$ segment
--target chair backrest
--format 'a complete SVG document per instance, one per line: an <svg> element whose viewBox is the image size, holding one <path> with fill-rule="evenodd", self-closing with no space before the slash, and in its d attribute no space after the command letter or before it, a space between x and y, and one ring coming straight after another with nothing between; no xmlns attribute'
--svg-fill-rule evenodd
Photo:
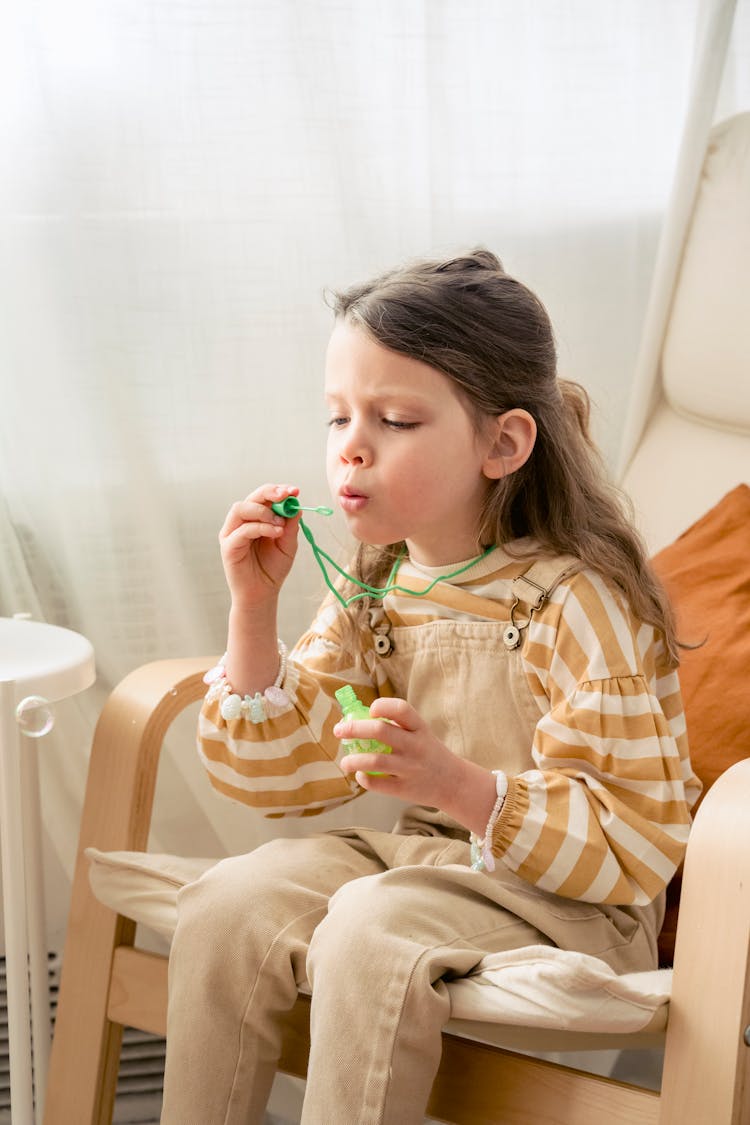
<svg viewBox="0 0 750 1125"><path fill-rule="evenodd" d="M654 383L641 391L650 401L631 404L636 416L648 417L621 484L634 502L637 519L652 553L661 552L656 565L677 607L679 632L689 641L706 640L700 648L683 652L680 675L693 768L703 783L705 792L728 766L750 755L750 704L745 687L750 616L745 585L750 542L748 494L736 487L750 481L750 116L749 112L722 123L712 131L683 252ZM666 916L658 944L661 962L671 964L674 953L681 886L679 873L668 887ZM700 519L700 526L676 543L679 536ZM717 511L715 506L730 492L734 493Z"/></svg>
<svg viewBox="0 0 750 1125"><path fill-rule="evenodd" d="M750 480L750 113L743 113L716 126L711 134L670 311L656 387L643 392L653 394L653 406L646 426L621 483L634 502L638 521L652 551L660 550L736 485Z"/></svg>

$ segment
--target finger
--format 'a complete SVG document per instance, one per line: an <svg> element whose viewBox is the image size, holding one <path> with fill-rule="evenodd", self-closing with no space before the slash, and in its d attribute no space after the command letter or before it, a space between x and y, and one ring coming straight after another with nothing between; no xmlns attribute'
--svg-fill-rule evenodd
<svg viewBox="0 0 750 1125"><path fill-rule="evenodd" d="M298 496L299 492L299 487L294 485L286 484L267 484L250 494L248 499L262 504L270 508L273 504L282 502L292 496ZM288 520L296 519L299 514L298 512L297 516L288 516L282 517Z"/></svg>
<svg viewBox="0 0 750 1125"><path fill-rule="evenodd" d="M284 520L284 526L281 527L281 533L276 540L278 548L287 558L292 559L295 557L297 548L299 528L299 517Z"/></svg>
<svg viewBox="0 0 750 1125"><path fill-rule="evenodd" d="M373 740L378 741L394 749L405 749L404 734L397 726L383 721L372 719L342 719L333 727L333 732L336 737L342 739L350 739Z"/></svg>
<svg viewBox="0 0 750 1125"><path fill-rule="evenodd" d="M286 521L280 516L273 512L271 508L253 501L245 500L234 503L230 509L219 533L219 538L224 538L238 528L249 523L265 523L276 526L283 527Z"/></svg>
<svg viewBox="0 0 750 1125"><path fill-rule="evenodd" d="M285 499L288 495L297 495L300 489L295 485L272 483L265 483L252 491L246 498L246 500L266 505Z"/></svg>
<svg viewBox="0 0 750 1125"><path fill-rule="evenodd" d="M401 780L393 775L372 776L372 775L363 771L357 771L354 776L361 788L387 796L402 796L401 790L402 786Z"/></svg>
<svg viewBox="0 0 750 1125"><path fill-rule="evenodd" d="M236 555L245 555L248 550L249 544L259 539L269 539L274 540L279 539L283 536L284 528L276 525L256 521L249 523L244 523L222 539L222 555L226 558L230 558Z"/></svg>
<svg viewBox="0 0 750 1125"><path fill-rule="evenodd" d="M230 509L220 533L222 535L227 534L242 522L255 519L259 520L282 521L284 518L271 511L271 505L299 492L298 486L283 484L282 485L268 482L255 489L242 500L235 502Z"/></svg>
<svg viewBox="0 0 750 1125"><path fill-rule="evenodd" d="M370 774L377 774L395 776L394 769L398 769L398 759L392 755L369 753L346 753L338 763L343 773L350 774L360 771Z"/></svg>
<svg viewBox="0 0 750 1125"><path fill-rule="evenodd" d="M420 729L424 723L417 711L405 700L397 697L378 697L370 707L370 714L372 718L387 719L405 730L412 731Z"/></svg>

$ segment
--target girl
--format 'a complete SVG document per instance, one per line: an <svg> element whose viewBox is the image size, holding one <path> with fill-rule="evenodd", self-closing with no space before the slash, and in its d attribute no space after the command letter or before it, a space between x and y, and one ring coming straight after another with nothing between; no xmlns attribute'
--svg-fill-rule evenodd
<svg viewBox="0 0 750 1125"><path fill-rule="evenodd" d="M336 318L326 361L326 396L330 413L327 471L332 492L360 546L351 583L341 582L290 656L276 638L276 601L295 556L300 520L277 515L271 506L299 492L295 487L266 484L232 507L219 536L231 601L227 652L202 707L199 746L212 783L221 792L271 815L311 815L372 790L409 802L392 832L355 828L266 844L247 856L227 859L182 891L171 956L164 1125L244 1125L261 1120L279 1055L282 1023L302 984L312 988L311 1049L303 1114L304 1125L408 1125L422 1121L441 1050L441 1029L451 1014L445 980L471 971L485 954L543 942L601 957L619 973L654 968L665 886L683 855L698 784L690 767L677 676L677 644L670 610L587 436L587 400L581 388L556 378L553 335L543 306L487 252L405 267L335 297ZM372 708L370 719L343 720L333 692L349 683ZM341 754L341 739L378 739L393 752Z"/></svg>

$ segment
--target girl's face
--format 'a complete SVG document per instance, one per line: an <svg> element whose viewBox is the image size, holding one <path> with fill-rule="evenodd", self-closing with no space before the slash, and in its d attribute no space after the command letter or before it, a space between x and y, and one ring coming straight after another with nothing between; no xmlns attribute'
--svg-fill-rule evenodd
<svg viewBox="0 0 750 1125"><path fill-rule="evenodd" d="M470 558L481 550L476 537L482 505L491 481L484 473L492 444L492 437L478 434L465 405L450 379L429 365L387 349L353 324L340 320L332 333L326 359L326 398L331 417L326 466L329 485L356 539L370 544L383 545L405 540L413 560L429 566L447 565Z"/></svg>

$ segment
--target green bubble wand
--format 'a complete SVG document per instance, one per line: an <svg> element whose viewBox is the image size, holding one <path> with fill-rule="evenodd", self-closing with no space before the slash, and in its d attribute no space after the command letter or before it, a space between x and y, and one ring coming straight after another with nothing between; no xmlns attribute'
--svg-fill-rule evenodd
<svg viewBox="0 0 750 1125"><path fill-rule="evenodd" d="M453 578L463 573L484 559L495 548L491 545L476 559L470 561L447 575L438 576L421 591L415 591L397 584L395 580L406 551L403 547L394 562L384 587L378 588L369 585L346 572L338 563L317 544L311 530L301 517L299 526L310 545L315 559L322 572L326 585L343 607L347 608L356 601L366 597L382 598L387 594L395 591L415 597L424 597L440 582ZM274 513L286 518L292 518L303 510L327 516L333 515L333 509L327 506L306 507L301 505L297 497L289 496L284 500L272 504L271 508ZM345 598L330 579L326 563L345 579L360 588L360 592Z"/></svg>

